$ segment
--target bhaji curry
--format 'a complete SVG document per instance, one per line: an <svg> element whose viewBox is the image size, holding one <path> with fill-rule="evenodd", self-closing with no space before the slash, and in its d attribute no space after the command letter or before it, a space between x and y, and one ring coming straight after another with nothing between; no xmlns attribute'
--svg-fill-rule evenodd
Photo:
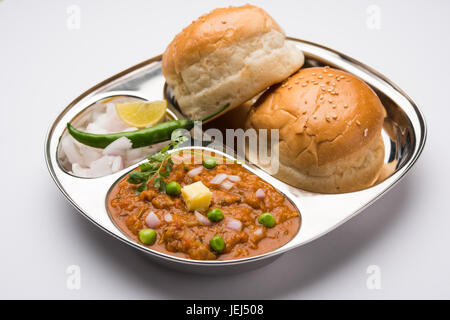
<svg viewBox="0 0 450 320"><path fill-rule="evenodd" d="M300 226L300 214L290 201L272 186L236 162L227 162L221 156L200 154L200 164L194 150L185 150L161 159L151 159L116 184L110 192L107 202L110 215L117 226L128 236L138 242L160 252L180 257L201 260L228 260L249 257L271 251L285 244L295 236Z"/></svg>

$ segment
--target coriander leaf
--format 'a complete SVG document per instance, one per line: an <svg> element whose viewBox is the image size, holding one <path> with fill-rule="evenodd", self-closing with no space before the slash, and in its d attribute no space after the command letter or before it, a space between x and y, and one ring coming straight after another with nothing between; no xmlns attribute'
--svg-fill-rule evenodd
<svg viewBox="0 0 450 320"><path fill-rule="evenodd" d="M144 182L136 188L136 193L139 194L144 191L147 190L147 182Z"/></svg>
<svg viewBox="0 0 450 320"><path fill-rule="evenodd" d="M168 178L170 174L169 172L165 171L164 172L160 172L159 175L164 178Z"/></svg>
<svg viewBox="0 0 450 320"><path fill-rule="evenodd" d="M159 189L160 188L162 179L161 176L159 176L155 178L153 184L156 189Z"/></svg>
<svg viewBox="0 0 450 320"><path fill-rule="evenodd" d="M168 155L167 152L158 152L148 157L148 161L149 160L152 162L162 162L167 156Z"/></svg>
<svg viewBox="0 0 450 320"><path fill-rule="evenodd" d="M166 189L167 183L165 180L161 179L161 182L159 187L159 191L166 193Z"/></svg>
<svg viewBox="0 0 450 320"><path fill-rule="evenodd" d="M129 174L127 181L132 184L139 184L147 180L148 177L141 172L137 171L134 171Z"/></svg>
<svg viewBox="0 0 450 320"><path fill-rule="evenodd" d="M173 164L174 164L171 158L168 158L165 164L165 172L169 173L171 172L173 168Z"/></svg>
<svg viewBox="0 0 450 320"><path fill-rule="evenodd" d="M139 166L140 170L143 172L149 172L154 171L158 169L158 165L154 163L147 162L140 165Z"/></svg>
<svg viewBox="0 0 450 320"><path fill-rule="evenodd" d="M160 152L164 153L167 152L172 145L172 143L169 144L162 148Z"/></svg>
<svg viewBox="0 0 450 320"><path fill-rule="evenodd" d="M187 138L184 134L186 132L182 131L184 130L178 129L174 131L173 131L171 135L171 139L172 143L175 146L184 142L188 140L188 136Z"/></svg>

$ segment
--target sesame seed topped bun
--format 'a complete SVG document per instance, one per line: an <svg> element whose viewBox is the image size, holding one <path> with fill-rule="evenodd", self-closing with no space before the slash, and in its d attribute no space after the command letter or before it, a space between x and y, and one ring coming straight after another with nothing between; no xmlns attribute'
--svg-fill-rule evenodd
<svg viewBox="0 0 450 320"><path fill-rule="evenodd" d="M376 182L384 161L384 148L381 132L386 110L373 90L361 80L348 73L327 67L323 68L303 68L281 84L274 87L263 94L249 113L246 124L247 128L264 129L279 129L279 146L280 168L276 176L287 183L306 190L323 193L338 193L358 190L371 186Z"/></svg>
<svg viewBox="0 0 450 320"><path fill-rule="evenodd" d="M293 44L286 41L285 34L278 24L263 9L249 5L216 9L193 22L174 38L165 51L162 58L162 72L171 88L183 113L192 119L197 119L217 111L226 104L230 103L228 110L239 105L252 98L270 86L283 80L296 71L303 65L304 57L301 51Z"/></svg>

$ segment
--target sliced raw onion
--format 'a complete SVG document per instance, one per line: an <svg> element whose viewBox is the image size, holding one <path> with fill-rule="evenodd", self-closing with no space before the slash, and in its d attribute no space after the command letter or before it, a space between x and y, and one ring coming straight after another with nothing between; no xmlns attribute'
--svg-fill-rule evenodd
<svg viewBox="0 0 450 320"><path fill-rule="evenodd" d="M233 182L237 182L241 180L241 178L239 176L235 175L229 175L228 174L227 179Z"/></svg>
<svg viewBox="0 0 450 320"><path fill-rule="evenodd" d="M191 154L185 153L182 154L178 153L179 154L175 154L171 157L174 163L177 164L182 164L180 163L186 164L190 164L191 162Z"/></svg>
<svg viewBox="0 0 450 320"><path fill-rule="evenodd" d="M203 169L203 168L204 167L200 166L198 167L197 167L191 170L187 173L188 176L193 177L194 177L200 174Z"/></svg>
<svg viewBox="0 0 450 320"><path fill-rule="evenodd" d="M255 193L256 198L260 199L264 199L265 198L265 194L264 190L260 188L261 189L258 189Z"/></svg>
<svg viewBox="0 0 450 320"><path fill-rule="evenodd" d="M254 235L259 236L261 236L263 233L263 227L262 227L258 228L258 229L254 231Z"/></svg>
<svg viewBox="0 0 450 320"><path fill-rule="evenodd" d="M158 217L154 212L150 212L147 216L145 220L146 223L149 228L156 228L160 225L160 221Z"/></svg>
<svg viewBox="0 0 450 320"><path fill-rule="evenodd" d="M228 228L236 231L240 231L242 228L242 222L238 220L233 218L229 218L228 220L227 218L227 226Z"/></svg>
<svg viewBox="0 0 450 320"><path fill-rule="evenodd" d="M164 220L167 222L172 222L173 220L173 218L171 214L169 213L168 213L164 215Z"/></svg>
<svg viewBox="0 0 450 320"><path fill-rule="evenodd" d="M226 179L228 175L223 173L219 173L221 174L218 174L212 178L209 182L212 184L220 184Z"/></svg>
<svg viewBox="0 0 450 320"><path fill-rule="evenodd" d="M208 226L212 225L211 221L206 217L199 212L197 211L194 212L194 213L198 221L199 222L204 225L208 225Z"/></svg>
<svg viewBox="0 0 450 320"><path fill-rule="evenodd" d="M230 190L234 185L235 184L227 180L226 180L222 182L221 185L225 190Z"/></svg>

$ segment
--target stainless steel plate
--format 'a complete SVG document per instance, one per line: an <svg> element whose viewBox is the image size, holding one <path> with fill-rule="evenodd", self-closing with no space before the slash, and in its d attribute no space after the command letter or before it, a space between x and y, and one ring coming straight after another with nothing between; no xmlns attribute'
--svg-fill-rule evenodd
<svg viewBox="0 0 450 320"><path fill-rule="evenodd" d="M126 173L135 167L126 168L120 172L105 177L95 178L81 178L68 174L58 161L58 146L60 137L65 133L66 124L88 112L88 107L100 100L112 96L127 95L148 100L164 99L164 78L161 73L161 56L145 61L102 82L84 93L67 106L50 127L45 144L45 155L49 172L59 188L71 203L87 218L105 231L160 262L164 262L170 266L184 270L207 272L219 268L236 271L242 271L272 260L282 253L307 243L327 233L348 220L372 203L396 184L416 162L424 146L426 137L426 127L423 115L411 99L400 89L382 75L363 64L345 55L320 45L305 41L289 38L304 52L306 59L305 66L319 66L326 65L347 71L362 79L376 91L388 111L383 132L386 150L386 164L390 171L386 178L373 187L361 191L342 194L319 194L306 192L283 183L255 166L245 165L247 169L253 172L279 189L299 208L302 218L301 229L289 243L271 252L259 256L229 261L197 261L175 257L151 250L128 238L119 230L111 220L106 209L105 201L111 186ZM182 117L181 113L175 108L171 108L171 117Z"/></svg>

